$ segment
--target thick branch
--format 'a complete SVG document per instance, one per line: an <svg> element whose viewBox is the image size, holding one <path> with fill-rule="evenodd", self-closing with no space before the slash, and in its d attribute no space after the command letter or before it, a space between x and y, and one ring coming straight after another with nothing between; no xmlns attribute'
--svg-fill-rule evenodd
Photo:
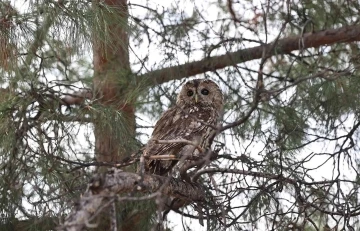
<svg viewBox="0 0 360 231"><path fill-rule="evenodd" d="M164 83L173 80L196 75L209 71L220 69L233 65L252 60L261 58L263 54L263 49L266 49L269 55L287 54L293 51L301 49L312 48L339 43L360 41L360 25L355 25L334 29L324 30L324 31L313 33L307 33L302 36L300 35L277 40L277 45L273 47L273 43L245 49L234 52L230 52L224 55L216 56L180 65L152 71L137 77L142 80L146 79L148 86L151 86ZM87 89L81 92L77 92L72 95L68 95L62 99L67 105L79 104L83 103L84 100L92 97L92 93Z"/></svg>
<svg viewBox="0 0 360 231"><path fill-rule="evenodd" d="M360 41L360 25L354 25L352 26L348 26L336 29L331 29L313 33L307 33L303 35L294 36L278 40L276 46L273 47L273 43L266 44L233 52L218 56L215 56L197 61L176 66L161 69L149 72L140 76L139 79L144 80L145 77L149 86L161 84L173 80L196 75L209 71L220 69L248 61L261 58L265 49L268 55L272 55L287 54L295 50L310 48L314 48L326 45L349 42Z"/></svg>
<svg viewBox="0 0 360 231"><path fill-rule="evenodd" d="M114 170L102 176L98 175L93 179L84 195L72 213L67 218L64 224L60 229L70 231L82 230L86 226L90 225L92 217L97 213L119 194L134 192L138 192L155 193L154 197L160 193L169 196L180 198L189 201L205 201L205 194L203 190L200 186L191 184L180 180L176 179L154 175L144 175L143 179L136 173L125 172L115 168ZM119 200L135 200L138 198L132 197L119 197Z"/></svg>

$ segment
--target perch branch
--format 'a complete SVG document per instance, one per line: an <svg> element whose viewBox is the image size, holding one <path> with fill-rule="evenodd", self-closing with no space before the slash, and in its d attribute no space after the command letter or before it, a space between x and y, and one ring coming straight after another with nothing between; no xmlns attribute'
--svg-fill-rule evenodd
<svg viewBox="0 0 360 231"><path fill-rule="evenodd" d="M96 175L89 184L88 188L80 200L66 219L64 223L58 230L75 231L81 230L88 225L92 226L91 219L95 213L99 213L99 210L112 200L115 196L119 196L121 200L127 200L126 196L123 198L119 195L121 194L133 192L158 193L173 197L180 198L187 201L205 201L205 191L198 185L192 184L176 179L166 177L154 175L144 175L142 182L140 174L125 172L115 168L104 175ZM161 187L166 183L166 187ZM134 198L129 198L129 200L134 200Z"/></svg>

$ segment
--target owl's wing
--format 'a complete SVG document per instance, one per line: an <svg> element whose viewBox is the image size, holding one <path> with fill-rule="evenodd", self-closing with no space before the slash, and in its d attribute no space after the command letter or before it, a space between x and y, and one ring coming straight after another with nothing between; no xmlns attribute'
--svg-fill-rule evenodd
<svg viewBox="0 0 360 231"><path fill-rule="evenodd" d="M156 140L171 140L184 139L193 141L196 136L202 136L204 132L210 127L205 124L210 124L215 125L217 119L216 112L215 112L209 108L209 110L195 111L191 111L185 112L175 106L164 113L156 124L151 138L144 150L144 155L150 156L155 155L173 155L177 156L180 152L187 144L183 143L176 143L160 144L156 143ZM163 175L171 169L178 161L152 160L147 162L147 170L156 174Z"/></svg>
<svg viewBox="0 0 360 231"><path fill-rule="evenodd" d="M145 155L170 155L168 151L178 146L180 147L184 145L180 143L158 144L155 142L158 140L169 140L178 139L184 135L181 129L184 125L184 122L179 111L177 107L173 107L168 110L162 114L162 115L155 125L154 130L152 136L145 149Z"/></svg>
<svg viewBox="0 0 360 231"><path fill-rule="evenodd" d="M155 125L151 138L147 144L144 151L144 156L163 155L177 154L173 153L176 149L180 149L184 145L179 143L160 144L156 143L156 140L168 140L175 139L180 136L179 131L179 125L181 128L180 116L179 112L176 107L173 107L166 111L165 111ZM164 175L172 169L172 167L178 162L175 160L147 160L145 164L145 170L150 173L160 175Z"/></svg>
<svg viewBox="0 0 360 231"><path fill-rule="evenodd" d="M158 140L183 139L191 138L195 134L199 134L210 126L207 125L216 125L217 120L218 116L217 112L211 108L202 108L202 110L196 111L186 110L182 110L176 106L171 108L162 115L155 125L154 130L152 134L152 140Z"/></svg>
<svg viewBox="0 0 360 231"><path fill-rule="evenodd" d="M161 139L170 135L172 132L171 133L168 131L172 130L174 124L177 123L180 118L180 114L176 107L177 106L170 108L162 114L160 118L156 123L152 134L152 138Z"/></svg>

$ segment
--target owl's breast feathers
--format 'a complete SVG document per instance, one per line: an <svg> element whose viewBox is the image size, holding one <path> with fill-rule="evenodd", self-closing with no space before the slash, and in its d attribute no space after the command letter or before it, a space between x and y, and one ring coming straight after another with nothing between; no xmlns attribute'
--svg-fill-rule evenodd
<svg viewBox="0 0 360 231"><path fill-rule="evenodd" d="M192 155L192 153L184 153L190 150L198 152L196 148L190 147L191 145L184 143L172 143L160 144L156 142L159 140L186 140L199 143L199 146L205 147L210 134L217 122L219 116L217 111L213 108L209 106L204 106L192 105L188 107L180 108L177 106L171 108L163 114L156 124L151 138L145 148L144 153L145 156L161 155L174 155L179 158L183 155ZM163 175L171 169L176 164L177 160L148 160L146 166L146 170L154 174Z"/></svg>

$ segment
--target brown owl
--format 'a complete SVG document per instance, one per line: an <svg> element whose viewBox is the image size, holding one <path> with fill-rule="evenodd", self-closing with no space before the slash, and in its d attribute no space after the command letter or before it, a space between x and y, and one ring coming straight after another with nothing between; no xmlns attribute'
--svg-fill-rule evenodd
<svg viewBox="0 0 360 231"><path fill-rule="evenodd" d="M190 156L199 154L199 150L192 145L184 142L177 142L159 143L159 141L187 140L191 142L197 143L200 147L205 149L210 135L217 123L223 106L223 94L217 84L210 80L206 79L196 79L186 82L177 97L176 105L165 111L157 122L151 137L144 150L144 157L154 156L159 157L162 155L167 156L172 155L176 156L176 160L147 159L145 162L145 171L152 174L163 175L169 172L183 155Z"/></svg>

